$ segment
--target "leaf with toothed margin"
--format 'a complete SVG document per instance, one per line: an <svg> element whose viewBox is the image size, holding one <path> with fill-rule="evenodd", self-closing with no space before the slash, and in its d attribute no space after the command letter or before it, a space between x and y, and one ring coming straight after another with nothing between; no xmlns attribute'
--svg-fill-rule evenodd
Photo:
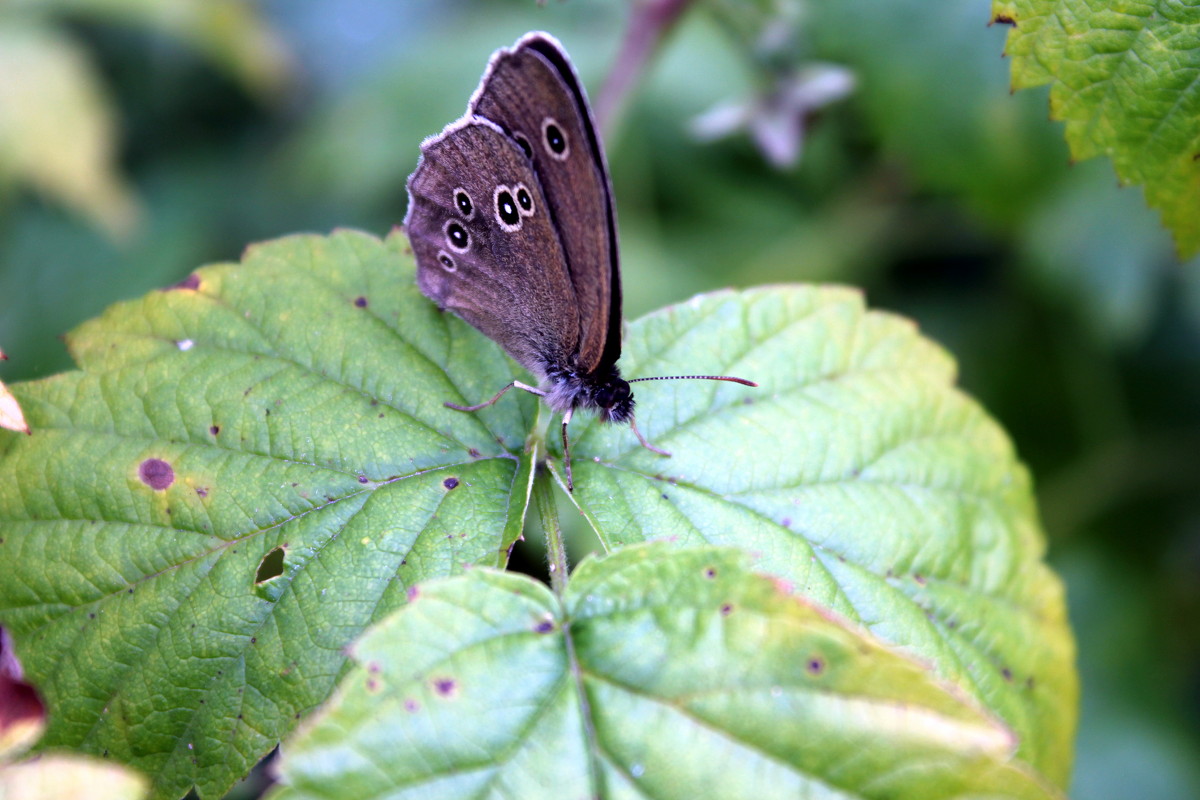
<svg viewBox="0 0 1200 800"><path fill-rule="evenodd" d="M403 236L386 241L347 232L285 239L250 249L241 263L203 268L175 287L115 307L70 335L69 346L81 370L14 387L35 432L0 438L0 620L12 630L28 676L42 690L53 713L43 747L79 749L134 765L154 778L154 798L178 798L195 782L202 798L219 797L329 692L345 664L343 649L366 625L402 603L409 585L475 564L502 565L522 526L531 478L531 458L522 451L535 408L532 399L516 398L480 416L444 409L443 400L483 397L514 378L510 362L456 319L439 313L416 290Z"/></svg>
<svg viewBox="0 0 1200 800"><path fill-rule="evenodd" d="M1110 157L1122 183L1144 186L1147 204L1158 210L1184 258L1200 253L1200 60L1200 6L1193 0L1154 3L1149 0L1118 0L1114 2L1079 2L1075 0L992 0L992 20L1011 25L1005 50L1012 59L1012 84L1017 90L1050 83L1050 116L1066 123L1065 137L1077 161L1102 155Z"/></svg>
<svg viewBox="0 0 1200 800"><path fill-rule="evenodd" d="M678 548L656 542L580 563L561 600L527 577L487 570L424 584L412 602L372 629L351 648L354 665L332 700L284 745L279 772L284 785L270 800L360 797L417 798L736 798L855 797L923 800L930 797L1058 798L1062 795L1013 757L1014 733L971 700L932 679L929 670L798 597L785 584L751 572L745 553L714 547Z"/></svg>
<svg viewBox="0 0 1200 800"><path fill-rule="evenodd" d="M630 326L623 365L626 375L668 375L695 367L759 381L758 390L716 382L636 383L639 426L649 441L673 453L669 460L644 450L626 430L581 424L575 434L575 501L608 550L650 539L735 546L758 555L757 567L789 580L811 599L932 664L940 676L972 695L1003 718L1020 736L1019 754L1061 787L1068 779L1077 710L1078 688L1061 584L1042 562L1044 548L1027 471L1017 462L1010 440L980 406L955 388L955 363L942 349L920 336L910 320L864 309L861 293L846 288L779 286L708 295L645 317Z"/></svg>
<svg viewBox="0 0 1200 800"><path fill-rule="evenodd" d="M108 754L153 776L155 797L176 797L195 781L203 798L218 797L327 693L346 666L343 648L368 624L403 604L406 588L472 564L500 566L521 528L538 453L533 398L515 392L475 415L450 411L442 401L477 402L521 374L494 344L418 295L404 238L340 234L279 240L252 249L241 264L204 268L176 287L115 308L69 340L82 371L12 387L34 428L34 435L0 434L0 620L14 630L19 654L54 709L46 744ZM622 367L627 377L718 372L758 380L762 389L710 382L638 383L638 421L650 440L675 453L669 460L639 447L629 428L572 423L577 504L610 550L649 539L734 545L756 556L755 569L783 577L801 595L920 659L930 673L999 719L1016 737L1016 761L1061 787L1069 768L1078 692L1060 582L1042 564L1043 543L1027 475L995 422L954 388L954 362L903 319L864 310L861 295L847 289L782 286L700 297L630 325ZM445 648L443 630L422 647Z"/></svg>

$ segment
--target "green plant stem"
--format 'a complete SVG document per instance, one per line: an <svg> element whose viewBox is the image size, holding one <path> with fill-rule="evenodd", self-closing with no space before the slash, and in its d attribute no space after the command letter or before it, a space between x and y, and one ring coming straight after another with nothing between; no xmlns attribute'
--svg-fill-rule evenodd
<svg viewBox="0 0 1200 800"><path fill-rule="evenodd" d="M551 587L557 596L561 597L565 590L569 568L563 534L559 521L555 499L553 493L549 471L540 467L534 481L533 498L546 539Z"/></svg>

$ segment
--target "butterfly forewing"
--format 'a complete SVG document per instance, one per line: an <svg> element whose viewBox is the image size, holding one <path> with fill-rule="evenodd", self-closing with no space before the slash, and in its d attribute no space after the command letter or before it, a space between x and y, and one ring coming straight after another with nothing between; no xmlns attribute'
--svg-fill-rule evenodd
<svg viewBox="0 0 1200 800"><path fill-rule="evenodd" d="M466 118L422 144L422 160L409 181L410 206L405 225L417 260L417 278L420 289L443 308L451 310L498 343L518 362L541 378L550 364L565 364L579 346L579 315L559 236L547 211L547 201L532 165L517 142L488 120Z"/></svg>
<svg viewBox="0 0 1200 800"><path fill-rule="evenodd" d="M611 366L620 356L621 302L614 207L601 142L596 133L583 88L559 45L543 33L525 36L513 49L498 51L471 103L470 111L497 123L528 155L541 184L556 228L562 232L562 243L582 327L576 364L583 373L591 373L603 364Z"/></svg>

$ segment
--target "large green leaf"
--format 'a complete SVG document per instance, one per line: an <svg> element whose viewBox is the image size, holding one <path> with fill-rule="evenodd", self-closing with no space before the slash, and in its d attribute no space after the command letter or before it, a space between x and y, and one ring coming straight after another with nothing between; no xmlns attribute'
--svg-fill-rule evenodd
<svg viewBox="0 0 1200 800"><path fill-rule="evenodd" d="M1005 51L1013 58L1013 84L1017 89L1051 83L1051 116L1066 122L1066 137L1076 160L1102 155L1111 157L1122 182L1144 185L1148 204L1160 210L1185 257L1200 252L1200 67L1200 5L1156 0L1125 0L1099 3L1082 0L993 0L993 19L1012 24Z"/></svg>
<svg viewBox="0 0 1200 800"><path fill-rule="evenodd" d="M44 691L53 721L42 744L108 755L155 776L155 797L179 797L195 781L203 797L218 797L330 690L345 660L342 648L367 624L403 602L407 586L475 564L501 565L520 531L532 473L522 448L534 405L529 399L506 403L483 418L444 409L444 398L479 397L512 379L509 363L455 319L439 314L416 290L401 236L387 242L343 232L330 238L299 237L253 248L241 264L202 269L178 286L119 306L70 335L70 346L82 370L15 388L35 433L0 439L0 619L11 628L29 677Z"/></svg>
<svg viewBox="0 0 1200 800"><path fill-rule="evenodd" d="M793 582L803 594L935 665L941 675L982 700L1017 730L1023 755L1062 786L1068 776L1076 713L1077 689L1060 583L1041 562L1044 549L1027 472L1016 460L1009 438L978 404L954 388L953 360L902 318L864 310L861 293L843 288L780 287L707 296L650 316L631 325L625 362L631 375L660 375L691 367L745 376L762 383L757 391L726 384L662 383L638 388L640 427L650 440L674 454L667 460L645 450L625 431L581 425L576 437L577 454L594 454L595 462L576 457L576 500L608 549L653 538L737 546L760 555L759 567Z"/></svg>
<svg viewBox="0 0 1200 800"><path fill-rule="evenodd" d="M281 800L304 798L565 798L917 798L944 797L1047 798L1060 796L1012 759L1013 733L968 700L931 679L926 667L881 645L794 595L794 587L750 573L744 554L715 548L678 549L660 544L632 548L581 564L561 600L527 577L484 570L422 586L419 597L353 645L356 665L329 706L283 747Z"/></svg>
<svg viewBox="0 0 1200 800"><path fill-rule="evenodd" d="M202 269L175 288L115 308L69 340L82 370L14 388L34 435L0 434L0 621L12 628L31 679L45 690L53 717L46 744L107 753L154 776L156 797L172 797L196 781L203 797L216 797L328 693L345 664L342 648L369 623L402 604L409 586L475 564L500 566L520 530L543 441L532 398L517 392L475 415L451 411L442 402L484 400L519 373L494 344L418 295L405 240L341 232L329 238L297 237L254 247L241 264ZM640 448L628 427L604 427L581 417L572 428L577 504L609 550L648 539L733 545L756 556L755 569L779 576L794 592L921 660L932 675L1000 719L1016 739L1016 759L1061 787L1069 770L1078 693L1060 583L1041 562L1044 547L1026 474L997 424L954 387L954 362L903 319L864 310L861 294L844 288L779 286L699 297L630 325L622 367L629 376L722 372L761 381L761 389L711 382L637 383L639 426L671 459ZM555 436L550 468L562 475Z"/></svg>

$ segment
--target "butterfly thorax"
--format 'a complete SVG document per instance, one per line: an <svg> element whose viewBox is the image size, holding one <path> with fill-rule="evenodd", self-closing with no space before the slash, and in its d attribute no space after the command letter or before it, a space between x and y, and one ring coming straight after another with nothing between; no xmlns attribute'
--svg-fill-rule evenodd
<svg viewBox="0 0 1200 800"><path fill-rule="evenodd" d="M611 366L592 373L582 373L576 370L551 368L547 371L542 387L546 392L545 400L550 407L559 412L580 408L595 410L603 422L626 422L632 417L634 406L633 394L628 383L621 377L617 366Z"/></svg>

